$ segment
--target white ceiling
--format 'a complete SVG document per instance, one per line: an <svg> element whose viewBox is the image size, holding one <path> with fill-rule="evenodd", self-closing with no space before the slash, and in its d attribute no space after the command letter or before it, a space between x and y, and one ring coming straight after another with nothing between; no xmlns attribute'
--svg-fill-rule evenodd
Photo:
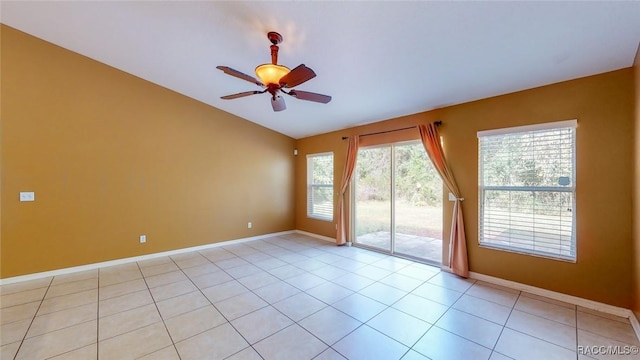
<svg viewBox="0 0 640 360"><path fill-rule="evenodd" d="M631 66L640 40L640 2L417 2L303 2L261 1L205 2L165 1L47 2L1 1L0 20L5 24L292 137L298 138L368 123ZM287 111L273 113L267 93L233 100L221 100L220 96L259 88L252 84L224 74L214 67L225 65L251 75L257 65L270 62L268 31L278 31L285 39L280 46L279 63L292 68L302 63L315 70L318 76L296 89L332 95L334 99L327 105L286 97Z"/></svg>

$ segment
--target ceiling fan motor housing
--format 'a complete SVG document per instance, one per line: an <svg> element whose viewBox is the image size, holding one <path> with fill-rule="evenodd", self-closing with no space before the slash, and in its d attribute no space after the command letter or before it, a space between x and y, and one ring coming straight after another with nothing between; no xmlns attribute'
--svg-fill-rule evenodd
<svg viewBox="0 0 640 360"><path fill-rule="evenodd" d="M267 36L270 41L273 45L278 45L276 44L282 43L283 39L282 35L278 34L280 33L275 32L271 31L273 32L268 32Z"/></svg>

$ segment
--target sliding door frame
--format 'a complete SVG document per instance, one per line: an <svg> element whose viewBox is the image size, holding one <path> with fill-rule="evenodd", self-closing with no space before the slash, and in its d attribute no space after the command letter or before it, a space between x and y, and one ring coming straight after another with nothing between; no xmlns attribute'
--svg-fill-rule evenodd
<svg viewBox="0 0 640 360"><path fill-rule="evenodd" d="M364 244L357 242L356 230L357 208L357 182L358 178L357 173L357 163L355 173L351 180L350 187L350 215L349 219L350 225L350 234L352 242L355 246L364 248L375 251L432 265L438 266L442 266L442 261L438 262L432 260L403 253L399 253L395 251L396 234L396 165L396 146L420 144L420 140L407 140L398 142L361 147L358 151L363 150L379 148L390 148L390 158L391 162L390 167L390 173L391 177L390 182L390 237L389 250L384 249L369 245Z"/></svg>

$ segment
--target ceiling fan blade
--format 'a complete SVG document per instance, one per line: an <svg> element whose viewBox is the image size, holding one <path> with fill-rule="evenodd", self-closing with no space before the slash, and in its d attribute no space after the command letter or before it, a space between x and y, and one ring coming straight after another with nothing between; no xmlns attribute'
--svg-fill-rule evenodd
<svg viewBox="0 0 640 360"><path fill-rule="evenodd" d="M251 82L261 87L265 86L257 79L251 76L226 66L217 66L216 68L223 71L225 73L232 76L242 79L246 81Z"/></svg>
<svg viewBox="0 0 640 360"><path fill-rule="evenodd" d="M223 96L222 95L221 99L229 100L252 95L257 94L263 93L265 91L259 91L255 90L257 91L248 91L234 94Z"/></svg>
<svg viewBox="0 0 640 360"><path fill-rule="evenodd" d="M303 91L295 90L291 90L288 94L302 100L305 100L317 102L326 104L326 103L330 102L332 98L331 96L315 93Z"/></svg>
<svg viewBox="0 0 640 360"><path fill-rule="evenodd" d="M316 75L312 69L307 67L303 64L301 64L282 77L279 81L281 87L291 88L301 84L315 77Z"/></svg>

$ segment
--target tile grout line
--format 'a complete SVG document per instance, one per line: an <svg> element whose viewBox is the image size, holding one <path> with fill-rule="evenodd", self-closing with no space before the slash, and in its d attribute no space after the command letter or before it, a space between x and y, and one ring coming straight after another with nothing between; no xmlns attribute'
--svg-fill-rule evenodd
<svg viewBox="0 0 640 360"><path fill-rule="evenodd" d="M579 342L578 319L578 306L575 306L574 310L575 326L575 333L576 339L575 343L576 349L576 359L580 358L579 357L578 350Z"/></svg>
<svg viewBox="0 0 640 360"><path fill-rule="evenodd" d="M195 284L189 275L185 272L183 268L178 265L172 257L171 259L192 284L196 287L197 291L201 293L202 295L225 320L245 341L249 346L238 351L228 356L227 358L232 356L250 347L253 349L252 345L235 327L231 322L215 305L203 292L201 288ZM198 251L197 253L201 256L205 258L209 263L219 268L223 272L229 276L233 279L228 281L220 284L213 285L212 287L233 281L237 281L235 277L234 277L226 271L226 269L221 268L218 266L210 259L204 255L203 255ZM221 246L220 248L234 255L237 258L241 258L246 261L245 259L233 252L225 249L225 246ZM205 330L204 332L202 332L194 335L188 338L196 336L212 329L213 328ZM249 291L251 291L243 284L239 282L238 283L243 286ZM216 328L225 324L223 324L213 327ZM232 295L229 299L233 297ZM228 299L222 300L224 301Z"/></svg>
<svg viewBox="0 0 640 360"><path fill-rule="evenodd" d="M511 308L509 315L505 321L504 325L499 324L471 313L466 312L455 308L453 306L455 302L450 306L436 322L440 320L449 310L456 310L485 321L501 326L501 331L497 338L495 343L491 349L482 344L474 340L465 337L461 335L440 327L434 323L432 327L437 327L437 328L475 344L491 351L488 358L495 352L495 348L506 326L506 322L510 316L515 307L515 304L519 298L521 292L518 292L518 296L514 304ZM493 301L475 296L467 293L471 288L479 282L475 280L461 295L458 300L465 295L478 299L484 300L491 303L503 306L503 305Z"/></svg>
<svg viewBox="0 0 640 360"><path fill-rule="evenodd" d="M264 301L271 307L287 318L293 322L289 325L284 328L279 330L256 342L256 344L261 341L262 341L267 338L285 330L295 325L296 325L315 338L321 342L327 345L327 349L331 348L331 345L327 344L316 336L310 332L296 321L287 315L283 313L278 309L274 307L271 303L262 298L252 290L247 288L252 293L260 298ZM278 278L278 280L283 282L299 290L299 292L279 300L274 303L276 303L284 301L300 294L305 294L315 299L316 299L316 298L311 295L306 293L306 290L303 290L289 283L284 279L282 279L276 276L271 274L271 275L277 278ZM281 265L284 266L290 265L302 271L306 274L310 274L315 275L310 272L297 266L292 263L282 260L277 257L270 255L271 256L280 260L281 261L285 262L285 265ZM264 359L264 358L253 346L253 344L251 344L247 341L250 345L250 346L260 357ZM322 310L323 309L320 309L313 313L308 315L302 319L300 321ZM330 304L326 304L322 300L318 299L317 300L327 305L327 306L331 306ZM267 270L260 268L261 270L262 271L270 274ZM321 353L317 354L314 358L318 356L323 352L327 350L326 349L321 352ZM305 261L312 258L308 256L304 255L302 255L308 258ZM259 310L254 311L244 315L242 316L245 316ZM276 245L274 245L283 249L288 250L283 247ZM265 254L262 250L256 249L257 250ZM313 288L314 288L321 285L322 284L312 287ZM268 283L265 287L270 285ZM235 282L236 281L238 280L234 278ZM322 279L326 281L328 280L324 279ZM300 274L303 275L305 274Z"/></svg>
<svg viewBox="0 0 640 360"><path fill-rule="evenodd" d="M573 350L557 344L545 339L522 331L517 329L509 328L507 329L524 335L557 347L569 350L577 354L577 348ZM530 315L538 317L544 320L554 321L546 318L525 312ZM515 303L507 320L507 322L511 315L514 310L522 311L515 309ZM557 322L558 324L568 326L568 325ZM505 321L504 328L507 328ZM578 328L576 324L576 333ZM521 298L519 294L518 299ZM577 315L577 309L576 311L576 317ZM503 334L501 333L500 337ZM577 335L576 340L577 342ZM522 293L522 291L519 292Z"/></svg>
<svg viewBox="0 0 640 360"><path fill-rule="evenodd" d="M406 345L373 327L367 325L367 323L388 309L392 308L393 304L397 303L406 297L410 294L416 289L424 284L435 275L435 274L426 280L422 280L422 281L422 283L412 290L407 292L401 289L400 290L407 293L389 305L382 303L387 307L382 310L373 316L368 320L366 322L362 322L360 326L359 326L349 333L344 336L339 340L334 343L334 345L346 337L360 328L366 325L374 331L398 343L403 346L407 347L407 349L400 358L400 359L407 355L412 350L414 345L424 336L424 334L418 339L414 343L413 345L409 346ZM381 278L380 280L376 280L371 284L365 287L359 291L354 292L354 294L359 294L368 298L374 301L380 302L377 300L369 297L363 294L359 292L375 284L380 284L392 287L394 287L380 282ZM414 317L413 315L406 313L401 310L393 308L398 311L403 312L409 316ZM332 345L330 345L330 348L342 355L338 350L334 349ZM394 274L398 272L393 272L384 278ZM432 323L429 329L436 325ZM350 316L349 313L345 315ZM421 281L421 280L417 279L415 280ZM335 309L339 311L339 309ZM428 330L424 333L428 332Z"/></svg>
<svg viewBox="0 0 640 360"><path fill-rule="evenodd" d="M346 357L336 349L333 346L339 342L365 325L367 323L355 318L351 315L333 306L333 304L329 304L317 298L312 295L307 293L307 291L323 285L326 283L330 283L337 286L343 287L353 292L353 293L335 302L338 302L351 296L357 294L366 297L364 294L359 294L359 291L355 291L333 281L339 277L329 280L321 277L325 282L306 290L304 290L297 288L299 290L303 293L316 299L322 302L331 308L360 323L359 325L349 332L337 340L333 344L329 344L312 333L303 326L298 323L324 309L324 308L306 316L298 321L293 320L295 324L314 337L324 344L328 346L327 349L323 350L320 354L316 355L314 358L318 356L328 349L330 349L342 356ZM340 268L334 265L337 262L343 260L338 260L331 263L327 263L320 260L316 260L326 264L323 266L334 266L340 269ZM316 276L318 276L309 271L298 267L298 268L307 273ZM326 253L337 256L341 256L345 259L352 260L348 258L340 255L334 254L330 252L326 252ZM371 318L376 316L383 311L390 307L385 304L386 308L382 310L378 313ZM356 274L354 272L349 270L341 269L345 272L348 272L352 274ZM363 289L374 284L373 283L364 287ZM377 300L367 297L372 300L378 302ZM309 257L310 260L314 258ZM377 331L376 328L372 330ZM383 335L389 337L385 334L381 334ZM397 342L397 340L393 339L393 340ZM279 301L286 300L284 299Z"/></svg>
<svg viewBox="0 0 640 360"><path fill-rule="evenodd" d="M381 332L377 329L367 325L367 322L379 315L383 312L390 308L397 303L412 293L416 289L423 285L435 275L435 274L428 279L424 280L416 279L410 276L409 277L416 280L421 281L421 284L414 288L413 290L406 292L406 294L399 299L394 302L390 305L384 304L386 308L382 310L365 322L363 322L357 327L352 331L347 334L334 343L334 345L358 329L365 325L384 336L408 348L402 356L403 357L412 350L420 354L420 353L415 350L413 350L413 346L421 340L431 328L435 326L435 322L433 323L425 333L416 340L412 346L407 346L395 339ZM362 296L366 297L374 301L378 301L367 296L359 292L374 284L379 283L385 285L385 284L380 282L380 280L376 280L371 284L358 291L354 291L354 294L358 294ZM392 308L414 318L419 319L412 315L405 312L399 309ZM334 346L332 345L329 347L341 355L344 355L332 347ZM395 271L390 274L387 277L398 273ZM345 313L345 315L352 317L351 315ZM340 309L334 308L335 309L342 312ZM438 319L444 315L444 312ZM394 286L387 285L387 286L393 287ZM357 322L359 320L354 318ZM404 292L404 290L400 289L400 290ZM421 320L427 322L424 320L418 319ZM348 296L352 296L352 294ZM332 305L329 306L333 307Z"/></svg>
<svg viewBox="0 0 640 360"><path fill-rule="evenodd" d="M576 327L577 330L581 330L600 337L618 342L625 344L635 346L639 346L637 345L631 344L619 339L614 338L598 333L591 331L587 329L583 329Z"/></svg>
<svg viewBox="0 0 640 360"><path fill-rule="evenodd" d="M251 348L251 344L242 335L231 323L231 322L215 305L203 292L197 284L195 284L189 275L185 273L184 269L177 264L174 259L169 256L170 259L194 286L197 290L225 320L228 324L234 328L234 329L247 343ZM197 252L201 256L202 256L208 261L215 266L235 280L235 278L231 274L227 273L225 269L218 267L215 263L205 256ZM225 324L221 324L212 328L196 334L182 340L183 341L203 333L210 330L219 327ZM237 258L238 256L236 254L225 249L223 245L220 248L235 255ZM180 356L176 346L176 351L179 357ZM163 318L161 312L160 314L161 318ZM242 351L247 348L244 348L239 351ZM213 285L214 286L221 285L219 284ZM188 312L195 311L196 310L191 310ZM245 285L239 283L243 286ZM225 282L220 284L227 283ZM181 314L176 316L183 315ZM229 282L233 280L227 281ZM175 341L174 346L175 348ZM229 355L232 356L233 354ZM173 343L173 337L172 340Z"/></svg>
<svg viewBox="0 0 640 360"><path fill-rule="evenodd" d="M178 268L185 276L196 288L202 295L225 320L243 339L249 346L257 353L262 357L255 349L251 343L245 338L231 322L215 305L203 292L203 289L202 289L194 283L190 276L183 271L185 270L177 264L174 259L169 256L170 259ZM230 274L224 269L219 267L212 261L207 257L201 254L198 250L197 252L199 255L204 257L207 261L217 267L223 272L228 275L233 279L228 281L220 284L214 285L211 287L233 281L237 282L246 289L250 292L264 301L264 300L254 293L243 284L238 281L234 276ZM183 341L193 337L201 334L205 332L223 325L225 324L221 324L212 328L211 328L182 340ZM234 257L244 260L245 259L231 251L224 249L224 246L221 246L220 248L234 255ZM244 348L233 354L228 356L232 356L239 352L244 351L246 348ZM263 308L260 308L242 316L250 314L261 309ZM221 301L225 301L235 296L231 297ZM268 303L268 307L272 305ZM163 318L161 313L160 315L162 319ZM261 269L262 272L266 270ZM176 352L178 352L177 347L176 348ZM178 354L179 358L180 356L179 352ZM241 264L237 267L242 266ZM195 310L191 310L190 312ZM174 346L175 348L175 341ZM154 301L155 304L155 298ZM172 340L173 343L173 337Z"/></svg>
<svg viewBox="0 0 640 360"><path fill-rule="evenodd" d="M318 284L318 285L305 290L298 288L291 284L286 281L286 279L278 279L292 286L298 290L300 290L300 292L289 296L283 299L278 300L276 303L291 298L300 294L305 294L327 305L322 309L316 311L312 313L297 321L284 314L283 315L288 318L294 323L268 336L272 336L294 325L298 326L306 332L327 346L321 353L317 354L314 358L320 355L328 349L331 349L337 353L342 355L339 351L333 348L334 345L358 329L366 324L366 322L362 322L349 314L345 313L341 310L334 307L333 304L329 304L317 298L312 295L307 293L307 291L323 285L327 283L330 283L337 286L343 286L335 283L333 281L320 277L324 280L323 284ZM321 311L328 307L332 308L337 311L338 311L346 316L351 318L360 323L357 327L336 341L332 344L329 344L312 333L299 323L301 321ZM297 268L302 271L306 274L316 275L311 272L297 266L292 263L287 263L287 265L291 265ZM321 262L326 266L333 265L322 261ZM348 295L347 297L360 292L354 291L350 289L349 290L353 291L353 294ZM314 259L311 257L307 256L308 259ZM351 259L342 256L343 258L351 260ZM326 253L334 255L330 252L326 252ZM354 273L348 270L344 270L352 273ZM366 287L373 285L372 283ZM379 313L373 316L376 317ZM392 340L397 342L397 340L393 339ZM381 334L383 335L389 337L385 334ZM270 303L269 306L273 306ZM381 312L387 309L385 308ZM362 296L366 296L361 294L360 294ZM279 311L276 307L275 309ZM378 301L373 299L371 300ZM376 329L372 329L376 331ZM252 290L249 291L253 292Z"/></svg>
<svg viewBox="0 0 640 360"><path fill-rule="evenodd" d="M165 329L168 335L177 354L179 359L181 359L180 355L177 350L177 348L170 333L159 309L156 300L153 295L142 270L139 263L136 260L136 265L140 273L151 298ZM157 351L164 349L162 348L153 351L147 354L144 354L140 357L152 354ZM138 329L134 329L133 332Z"/></svg>
<svg viewBox="0 0 640 360"><path fill-rule="evenodd" d="M569 326L573 326L555 319L542 316L530 311L526 308L516 309L514 304L514 310L515 310L546 320L551 321L560 325ZM562 307L562 306L555 304L547 302L545 302L546 304L551 305ZM573 309L574 313L574 317L577 313L576 309ZM525 294L521 297L528 298ZM568 309L570 308L563 307L563 308ZM543 303L544 301L539 300ZM577 320L576 319L576 324L577 324ZM534 299L532 300L536 300L538 299ZM520 297L517 298L520 299ZM573 327L577 327L577 325L576 326Z"/></svg>
<svg viewBox="0 0 640 360"><path fill-rule="evenodd" d="M298 323L300 322L293 319L287 315L281 312L276 308L271 303L267 302L268 306L269 306L273 308L281 314L286 317L293 322L289 325L279 330L274 333L269 335L263 339L258 340L256 344L261 341L262 341L267 338L285 330L295 325L296 325L322 343L328 346L327 347L327 348L322 351L321 353L317 354L314 358L318 356L328 349L332 349L337 352L336 350L331 347L331 346L320 339L314 334L313 334L301 325ZM315 299L317 299L311 295L306 293L306 290L303 290L287 282L286 279L282 279L272 274L271 275L275 277L280 281L285 283L299 290L299 292L297 293L276 301L276 303L279 302L284 301L300 294L305 294ZM294 265L294 263L292 263L279 259L279 257L274 256L263 251L259 249L255 249L262 253L266 254L272 257L284 262L286 264L280 267L290 265L302 271L306 274L310 274L314 275L312 273L304 269ZM260 357L264 359L264 358L254 347L252 343L246 342L250 344L249 345ZM266 302L265 299L263 299L257 294L252 290L247 288L247 290L262 300ZM233 328L244 338L244 336L232 325L230 321L228 321ZM322 310L321 308L320 310L308 315L302 319L300 321ZM246 314L240 317L246 316L259 310L261 309L258 309ZM331 305L323 302L322 300L318 299L317 300L321 302L322 302L328 306L324 307L331 307ZM232 253L238 257L245 259L242 256L230 251ZM268 270L260 268L262 272L270 273ZM282 249L287 250L289 250L285 248L274 244L274 246L276 246ZM231 281L237 281L237 279L230 274L229 275L234 279ZM321 284L318 285L311 288L314 288L323 285ZM305 255L308 259L313 259L310 257ZM328 282L328 280L324 279L322 280L324 280ZM244 284L237 282L244 286ZM270 285L268 283L265 287ZM329 264L324 263L324 264L328 265ZM348 314L345 315L349 316Z"/></svg>
<svg viewBox="0 0 640 360"><path fill-rule="evenodd" d="M17 359L18 356L26 339L28 333L35 320L36 317L44 301L53 281L53 276L47 285L47 289L43 295L39 305L38 306L24 335L17 350L16 349L16 353L14 356L14 360Z"/></svg>
<svg viewBox="0 0 640 360"><path fill-rule="evenodd" d="M282 313L269 302L262 298L252 290L250 288L249 291L260 298L267 303L277 311L284 316L290 319L292 323L284 328L279 330L256 342L256 344L265 339L289 328L296 325L308 333L312 336L328 346L327 349L332 349L330 345L327 344L298 323L299 322L291 318L287 315ZM276 301L276 303L286 300L303 293L316 299L316 298L311 295L306 293L306 290L302 290L289 283L285 280L271 274L271 275L277 278L281 281L301 291L297 293ZM269 255L282 261L287 264L281 266L291 265L305 272L306 273L311 274L310 272L304 269L300 268L296 266L291 263L284 261L272 255L268 254ZM254 348L253 344L250 344L250 347L263 359L265 358ZM302 319L304 319L322 310L321 309L309 315ZM313 357L315 358L327 350L325 348L323 351ZM261 271L265 272L270 274L267 270L261 268ZM259 249L255 249L265 254L267 254ZM284 248L279 246L274 244L274 245L286 250L288 250ZM305 255L309 259L313 259L310 257ZM265 287L270 285L268 283ZM319 298L317 300L322 302ZM331 305L324 303L328 306Z"/></svg>
<svg viewBox="0 0 640 360"><path fill-rule="evenodd" d="M495 348L496 348L498 343L504 332L505 328L507 328L507 323L515 309L515 307L522 294L522 291L519 291L516 300L511 308L503 326L497 338L496 342L491 350L490 357L492 356L494 352L496 352Z"/></svg>
<svg viewBox="0 0 640 360"><path fill-rule="evenodd" d="M99 355L100 343L99 339L100 331L99 333L100 325L100 274L101 270L102 269L98 268L97 277L97 299L96 314L97 318L96 323L96 359L99 359Z"/></svg>

